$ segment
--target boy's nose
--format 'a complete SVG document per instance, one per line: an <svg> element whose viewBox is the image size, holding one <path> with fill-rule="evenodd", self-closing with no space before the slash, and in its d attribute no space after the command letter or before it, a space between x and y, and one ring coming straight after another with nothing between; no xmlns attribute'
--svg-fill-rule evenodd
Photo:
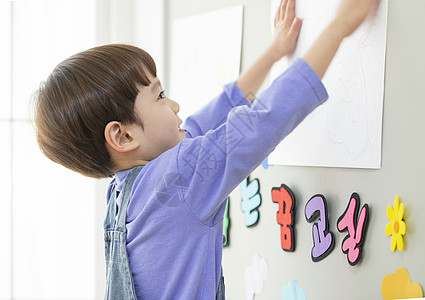
<svg viewBox="0 0 425 300"><path fill-rule="evenodd" d="M180 108L179 104L176 102L170 99L171 103L172 101L173 111L175 111L176 114L179 112Z"/></svg>

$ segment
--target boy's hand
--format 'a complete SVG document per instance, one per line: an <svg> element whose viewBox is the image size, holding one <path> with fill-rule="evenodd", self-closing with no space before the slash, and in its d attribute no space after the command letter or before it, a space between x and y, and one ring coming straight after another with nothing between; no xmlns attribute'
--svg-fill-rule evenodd
<svg viewBox="0 0 425 300"><path fill-rule="evenodd" d="M341 29L343 37L347 37L353 33L361 24L365 20L374 5L376 7L380 0L341 0L340 4L337 11L334 21L335 25Z"/></svg>
<svg viewBox="0 0 425 300"><path fill-rule="evenodd" d="M295 0L282 0L277 10L274 21L274 33L272 43L268 50L269 55L276 61L277 61L284 56L291 54L295 50L299 34L301 28L302 20L295 16Z"/></svg>
<svg viewBox="0 0 425 300"><path fill-rule="evenodd" d="M271 44L261 56L255 62L251 67L244 71L236 82L236 84L242 91L245 96L256 94L273 64L284 56L291 54L295 50L301 26L301 19L295 17L295 0L281 0L281 2L275 16L274 23L274 36ZM251 103L254 99L247 97Z"/></svg>

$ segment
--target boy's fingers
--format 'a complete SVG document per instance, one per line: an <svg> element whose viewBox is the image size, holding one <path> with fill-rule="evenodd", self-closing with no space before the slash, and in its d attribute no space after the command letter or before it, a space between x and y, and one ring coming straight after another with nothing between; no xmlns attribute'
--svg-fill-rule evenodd
<svg viewBox="0 0 425 300"><path fill-rule="evenodd" d="M287 20L291 25L295 15L295 0L287 0L285 16L285 20Z"/></svg>
<svg viewBox="0 0 425 300"><path fill-rule="evenodd" d="M278 22L284 18L284 14L286 9L286 4L287 0L281 0L277 9L274 20L274 28L276 27Z"/></svg>
<svg viewBox="0 0 425 300"><path fill-rule="evenodd" d="M289 34L294 37L297 38L300 32L302 24L302 20L301 18L295 17L291 26Z"/></svg>
<svg viewBox="0 0 425 300"><path fill-rule="evenodd" d="M276 26L278 15L278 13L276 13L274 19L274 29Z"/></svg>
<svg viewBox="0 0 425 300"><path fill-rule="evenodd" d="M277 22L280 18L281 10L282 1L284 0L281 0L277 9L276 12L274 22L275 26Z"/></svg>
<svg viewBox="0 0 425 300"><path fill-rule="evenodd" d="M279 20L282 20L285 16L286 9L288 1L289 0L281 0L279 12L280 12L279 15Z"/></svg>

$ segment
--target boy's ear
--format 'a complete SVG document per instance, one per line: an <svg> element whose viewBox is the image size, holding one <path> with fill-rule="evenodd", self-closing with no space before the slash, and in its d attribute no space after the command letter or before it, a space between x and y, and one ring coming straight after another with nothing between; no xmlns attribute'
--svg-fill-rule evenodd
<svg viewBox="0 0 425 300"><path fill-rule="evenodd" d="M128 152L134 150L139 146L129 129L129 126L124 125L117 121L110 121L105 127L104 133L106 141L112 148L118 152Z"/></svg>

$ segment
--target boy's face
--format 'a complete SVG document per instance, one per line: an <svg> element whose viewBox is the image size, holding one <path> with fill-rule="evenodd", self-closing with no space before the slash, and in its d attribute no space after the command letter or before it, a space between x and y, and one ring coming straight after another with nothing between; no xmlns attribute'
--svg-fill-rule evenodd
<svg viewBox="0 0 425 300"><path fill-rule="evenodd" d="M164 93L159 79L148 74L148 77L151 82L149 86L142 86L136 99L135 104L135 111L140 120L143 125L143 130L140 126L140 131L137 137L140 142L144 159L149 161L157 157L166 151L174 147L180 142L185 139L186 134L184 130L180 128L182 121L177 115L180 106L174 101L168 98Z"/></svg>

